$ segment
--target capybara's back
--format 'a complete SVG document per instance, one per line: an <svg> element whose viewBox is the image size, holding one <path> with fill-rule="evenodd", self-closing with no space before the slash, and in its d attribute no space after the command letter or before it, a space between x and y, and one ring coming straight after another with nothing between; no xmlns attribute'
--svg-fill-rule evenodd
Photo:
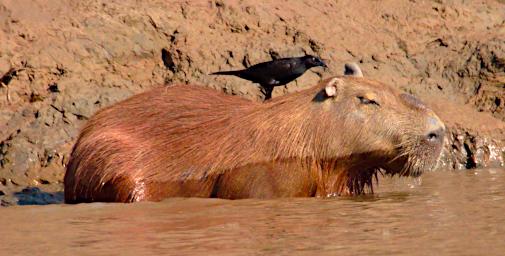
<svg viewBox="0 0 505 256"><path fill-rule="evenodd" d="M158 200L161 194L165 195L168 191L158 191L159 182L180 178L170 176L170 167L177 165L181 166L185 163L177 163L183 153L200 157L201 153L187 145L216 143L208 139L220 134L226 136L223 130L214 131L212 127L227 127L228 123L236 111L247 111L247 107L257 104L239 97L223 97L224 94L212 89L188 85L177 85L170 87L160 87L135 96L99 111L91 118L83 129L72 151L65 176L65 202L70 203L99 201L112 202L129 202L141 200ZM173 188L173 194L178 195L177 189ZM157 177L156 173L163 173L162 177Z"/></svg>

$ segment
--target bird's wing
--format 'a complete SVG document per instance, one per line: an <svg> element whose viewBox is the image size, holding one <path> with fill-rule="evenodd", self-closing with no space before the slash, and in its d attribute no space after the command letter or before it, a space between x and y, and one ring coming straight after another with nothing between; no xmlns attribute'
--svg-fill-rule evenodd
<svg viewBox="0 0 505 256"><path fill-rule="evenodd" d="M278 81L278 85L285 84L290 82L298 77L303 74L306 70L305 66L303 62L300 58L288 58L286 59L280 59L276 65L271 65L269 72L271 75L271 77Z"/></svg>
<svg viewBox="0 0 505 256"><path fill-rule="evenodd" d="M233 75L235 75L253 82L258 83L264 86L276 86L285 84L295 79L304 73L306 69L302 59L300 58L284 58L267 62L259 63L237 73Z"/></svg>
<svg viewBox="0 0 505 256"><path fill-rule="evenodd" d="M256 77L261 77L263 81L262 84L265 83L271 85L277 85L286 77L292 76L292 74L298 63L297 59L293 58L288 58L284 59L280 59L268 62L260 63L253 66L247 69L247 72L251 74L255 74Z"/></svg>
<svg viewBox="0 0 505 256"><path fill-rule="evenodd" d="M279 59L266 64L268 64L267 68L273 72L280 74L288 73L292 72L295 67L300 64L300 61L296 58L286 58L284 59Z"/></svg>

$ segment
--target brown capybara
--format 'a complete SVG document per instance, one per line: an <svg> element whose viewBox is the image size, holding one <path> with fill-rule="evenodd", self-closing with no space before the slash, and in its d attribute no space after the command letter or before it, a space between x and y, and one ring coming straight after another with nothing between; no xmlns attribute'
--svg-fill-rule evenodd
<svg viewBox="0 0 505 256"><path fill-rule="evenodd" d="M444 139L445 127L438 117L419 100L381 83L358 77L334 77L302 91L275 98L265 103L258 103L200 86L179 85L151 90L101 110L92 117L82 131L73 149L65 177L65 202L72 203L100 201L113 202L157 201L169 197L214 197L231 199L248 198L298 197L359 194L373 191L373 179L379 174L387 175L416 176L434 167L439 157Z"/></svg>

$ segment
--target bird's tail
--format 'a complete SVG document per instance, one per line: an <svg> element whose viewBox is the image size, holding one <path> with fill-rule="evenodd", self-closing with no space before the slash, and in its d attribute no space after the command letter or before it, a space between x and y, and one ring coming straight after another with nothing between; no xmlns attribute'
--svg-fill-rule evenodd
<svg viewBox="0 0 505 256"><path fill-rule="evenodd" d="M218 71L220 72L216 72L209 74L212 75L238 75L239 73L239 71Z"/></svg>

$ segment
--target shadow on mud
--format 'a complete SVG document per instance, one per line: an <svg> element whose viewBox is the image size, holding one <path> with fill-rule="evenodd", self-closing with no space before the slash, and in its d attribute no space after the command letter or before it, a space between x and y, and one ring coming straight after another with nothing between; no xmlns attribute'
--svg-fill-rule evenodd
<svg viewBox="0 0 505 256"><path fill-rule="evenodd" d="M64 194L62 191L58 192L45 192L35 187L29 187L25 188L19 192L16 192L13 194L16 199L16 203L14 204L21 205L39 205L56 204L60 204L64 202Z"/></svg>

